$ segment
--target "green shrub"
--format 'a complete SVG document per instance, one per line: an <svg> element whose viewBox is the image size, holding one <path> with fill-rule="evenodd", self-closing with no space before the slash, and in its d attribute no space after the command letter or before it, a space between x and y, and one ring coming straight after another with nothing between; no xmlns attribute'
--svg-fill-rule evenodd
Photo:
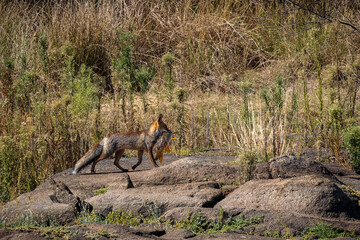
<svg viewBox="0 0 360 240"><path fill-rule="evenodd" d="M137 226L145 220L142 215L135 215L130 212L129 213L125 212L119 212L115 211L111 212L105 217L98 214L93 211L90 213L86 211L84 211L79 215L75 221L76 224L88 224L92 223L111 224L120 224L124 225Z"/></svg>
<svg viewBox="0 0 360 240"><path fill-rule="evenodd" d="M358 126L351 126L353 127L346 128L343 133L343 137L345 146L349 152L351 156L351 162L354 168L358 170L360 170L360 127Z"/></svg>
<svg viewBox="0 0 360 240"><path fill-rule="evenodd" d="M180 221L175 223L174 228L181 228L188 229L197 234L202 234L204 233L208 234L219 233L238 230L245 227L257 225L263 221L263 217L261 216L251 218L247 219L242 216L239 216L235 218L230 218L223 220L221 214L219 220L215 221L210 221L206 220L205 216L199 213L193 213L185 220Z"/></svg>
<svg viewBox="0 0 360 240"><path fill-rule="evenodd" d="M261 160L262 158L261 154L259 152L255 151L242 151L237 158L233 163L237 165L239 165L240 171L240 183L244 183L250 180L251 180L251 178L252 172L255 166L255 163Z"/></svg>
<svg viewBox="0 0 360 240"><path fill-rule="evenodd" d="M311 227L305 230L304 231L301 235L305 238L303 239L312 239L316 238L321 239L327 239L334 238L342 236L349 236L351 235L347 232L340 233L330 225L326 224L322 222L318 222L318 223Z"/></svg>
<svg viewBox="0 0 360 240"><path fill-rule="evenodd" d="M1 192L0 197L0 203L9 201L11 197L12 186L16 184L16 179L13 175L17 171L13 171L18 168L16 160L20 158L19 154L20 152L16 143L15 139L6 136L2 136L0 139L0 169L1 173L0 192Z"/></svg>
<svg viewBox="0 0 360 240"><path fill-rule="evenodd" d="M108 214L105 220L106 223L111 224L118 224L134 226L138 226L142 221L142 216L135 215L131 213L121 212L120 212L115 211Z"/></svg>
<svg viewBox="0 0 360 240"><path fill-rule="evenodd" d="M100 102L99 98L100 94L96 85L93 81L93 74L92 70L84 65L82 65L80 69L80 73L78 75L74 80L73 93L72 98L72 102L70 106L71 109L74 114L80 116L88 116L92 110L100 108L99 107Z"/></svg>
<svg viewBox="0 0 360 240"><path fill-rule="evenodd" d="M93 191L93 192L95 196L99 195L104 194L108 191L108 188L104 187L106 188L102 188L94 190Z"/></svg>
<svg viewBox="0 0 360 240"><path fill-rule="evenodd" d="M173 66L175 58L174 57L171 53L166 53L168 54L163 55L161 59L161 64L164 69L165 74L166 84L170 92L173 89L174 85L173 70Z"/></svg>

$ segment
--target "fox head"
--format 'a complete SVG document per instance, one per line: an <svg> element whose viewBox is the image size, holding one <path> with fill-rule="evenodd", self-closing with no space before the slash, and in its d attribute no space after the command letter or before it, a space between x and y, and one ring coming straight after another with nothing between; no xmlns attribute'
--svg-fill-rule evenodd
<svg viewBox="0 0 360 240"><path fill-rule="evenodd" d="M161 134L167 132L171 132L168 128L166 124L162 121L163 116L161 113L156 120L152 123L149 129L148 135L149 133L149 135L154 137L155 138L154 141L156 142Z"/></svg>
<svg viewBox="0 0 360 240"><path fill-rule="evenodd" d="M172 133L168 128L166 124L162 121L163 116L161 113L156 120L151 124L149 129L148 130L148 136L146 141L145 141L147 149L148 149L150 159L156 166L155 159L153 153L153 149L156 145L155 149L157 153L161 151L167 146L171 139L171 135Z"/></svg>

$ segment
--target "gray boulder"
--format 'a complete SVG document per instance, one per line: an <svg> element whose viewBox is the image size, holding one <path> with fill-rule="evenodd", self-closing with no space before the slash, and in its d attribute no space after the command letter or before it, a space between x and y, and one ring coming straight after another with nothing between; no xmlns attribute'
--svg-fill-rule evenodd
<svg viewBox="0 0 360 240"><path fill-rule="evenodd" d="M88 174L70 175L71 169L55 175L50 179L31 192L23 194L0 208L0 215L2 220L9 223L26 218L32 221L55 221L60 224L72 223L80 212L86 210L94 210L103 215L113 211L130 211L134 214L141 214L147 216L155 214L160 215L173 208L180 207L212 207L227 194L230 188L225 191L220 190L221 184L234 181L238 176L236 167L223 164L228 158L216 158L208 159L204 157L197 158L193 157L173 162L158 168L152 168L148 169L150 162L140 166L140 170L126 173L116 172L108 172L114 169L113 160L106 160L99 163L100 174ZM137 161L134 157L127 164L132 165Z"/></svg>
<svg viewBox="0 0 360 240"><path fill-rule="evenodd" d="M258 226L254 231L261 232L269 231L267 232L277 231L284 232L288 228L294 233L299 233L307 227L317 222L322 221L336 226L340 229L351 231L360 229L360 210L358 199L345 191L341 182L324 166L320 163L299 157L294 157L282 156L284 157L275 158L266 163L260 163L256 165L253 175L254 179L240 186L236 190L223 200L216 204L215 208L222 209L230 216L235 216L241 214L247 217L260 216L264 216L264 224ZM342 222L347 224L337 224L337 222Z"/></svg>
<svg viewBox="0 0 360 240"><path fill-rule="evenodd" d="M318 162L298 156L281 156L279 157L273 158L267 162L263 162L256 164L255 168L252 174L252 179L266 179L285 178L289 178L307 175L316 175L324 177L329 177L335 180L335 178L331 172L322 164Z"/></svg>
<svg viewBox="0 0 360 240"><path fill-rule="evenodd" d="M145 173L143 172L135 172L131 177L135 187L146 185L170 185L194 182L200 182L213 181L222 184L233 184L239 181L240 174L238 166L228 165L220 159L200 159L196 157L186 157L169 164Z"/></svg>
<svg viewBox="0 0 360 240"><path fill-rule="evenodd" d="M192 183L172 185L150 186L145 186L123 190L122 189L114 190L110 190L104 194L92 197L87 200L93 207L96 212L105 216L112 211L124 211L145 216L150 216L154 215L159 216L171 209L179 207L211 207L217 203L223 196L221 191L218 187L218 184L213 182L207 182L203 183Z"/></svg>

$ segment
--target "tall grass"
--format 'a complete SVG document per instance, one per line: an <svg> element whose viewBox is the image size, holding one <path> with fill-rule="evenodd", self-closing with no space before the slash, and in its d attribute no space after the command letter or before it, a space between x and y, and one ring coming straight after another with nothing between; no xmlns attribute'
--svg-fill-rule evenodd
<svg viewBox="0 0 360 240"><path fill-rule="evenodd" d="M193 1L189 0L173 1L69 1L56 0L52 1L1 1L0 6L0 142L1 203L8 201L25 191L30 191L54 173L70 167L99 139L112 132L129 131L146 128L159 113L163 113L169 126L177 135L173 151L182 154L207 149L221 149L236 153L246 150L261 152L264 159L291 152L297 154L309 147L331 150L336 160L348 167L347 156L343 154L342 127L358 124L357 92L360 67L359 34L346 25L321 17L329 13L348 21L355 26L359 25L359 1L306 2L302 7L321 14L316 15L284 1Z"/></svg>

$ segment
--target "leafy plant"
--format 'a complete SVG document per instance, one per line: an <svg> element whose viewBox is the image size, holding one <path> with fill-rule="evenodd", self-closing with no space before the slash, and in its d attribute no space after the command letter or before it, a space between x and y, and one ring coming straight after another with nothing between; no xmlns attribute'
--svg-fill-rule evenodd
<svg viewBox="0 0 360 240"><path fill-rule="evenodd" d="M99 223L103 223L104 221L104 217L100 215L95 213L95 211L90 212L88 211L82 211L79 215L75 220L75 223L78 224L82 224Z"/></svg>
<svg viewBox="0 0 360 240"><path fill-rule="evenodd" d="M198 213L194 213L187 217L187 219L175 223L175 228L183 228L188 229L192 231L197 234L201 234L205 233L209 234L216 233L222 233L222 232L238 230L244 227L248 226L252 226L258 224L264 220L262 216L250 218L251 219L246 219L242 216L234 218L229 218L225 220L221 218L216 221L208 221L202 214Z"/></svg>
<svg viewBox="0 0 360 240"><path fill-rule="evenodd" d="M123 211L121 212L114 211L114 212L109 213L105 219L103 220L108 224L120 224L124 225L137 226L143 221L143 217L139 215L135 215L130 212L131 213L127 213Z"/></svg>
<svg viewBox="0 0 360 240"><path fill-rule="evenodd" d="M344 143L351 156L351 161L352 165L355 169L360 170L360 127L358 126L353 126L345 129L344 128L343 135Z"/></svg>
<svg viewBox="0 0 360 240"><path fill-rule="evenodd" d="M171 53L166 53L168 54L163 55L161 59L161 64L164 69L166 82L167 87L170 93L172 92L174 85L173 70L173 66L175 58L174 57ZM168 95L170 102L172 99L171 94Z"/></svg>
<svg viewBox="0 0 360 240"><path fill-rule="evenodd" d="M84 211L79 215L75 221L75 223L80 224L80 223L85 224L95 223L110 224L120 224L124 225L137 226L145 220L144 216L139 215L135 215L130 212L123 212L125 211L120 212L114 211L110 212L107 216L102 216L93 211L92 212Z"/></svg>
<svg viewBox="0 0 360 240"><path fill-rule="evenodd" d="M252 172L255 166L255 163L259 161L262 158L260 153L254 150L255 151L245 151L241 152L237 158L233 163L239 165L240 171L240 183L244 183L247 181L251 180L251 178Z"/></svg>
<svg viewBox="0 0 360 240"><path fill-rule="evenodd" d="M285 89L283 85L283 77L284 76L280 75L275 78L276 83L272 86L264 89L263 88L260 94L265 103L267 111L268 111L271 117L271 123L272 139L273 157L278 156L280 152L280 137L277 131L278 125L280 121L280 118L282 114L282 110L284 105L284 97ZM267 149L265 149L265 156L267 159Z"/></svg>
<svg viewBox="0 0 360 240"><path fill-rule="evenodd" d="M249 109L249 94L251 93L252 89L252 84L249 82L241 82L239 85L241 96L243 103L242 113L242 117L247 127L250 129L249 123L250 124L251 122L251 117Z"/></svg>
<svg viewBox="0 0 360 240"><path fill-rule="evenodd" d="M325 137L324 138L327 142L327 144L330 150L333 154L335 158L338 162L340 164L344 167L347 168L349 167L348 163L344 157L343 156L341 152L343 148L342 131L344 123L343 116L343 110L338 104L334 104L330 106L329 111L329 117L327 125L327 133Z"/></svg>
<svg viewBox="0 0 360 240"><path fill-rule="evenodd" d="M339 232L336 230L331 226L322 222L320 222L318 223L304 231L302 235L306 238L304 239L311 239L311 236L315 236L314 235L319 238L322 239L334 238L339 236Z"/></svg>
<svg viewBox="0 0 360 240"><path fill-rule="evenodd" d="M93 191L93 192L95 196L99 195L104 194L108 191L108 188L104 187L106 188L102 188L94 190Z"/></svg>
<svg viewBox="0 0 360 240"><path fill-rule="evenodd" d="M88 117L91 111L95 109L99 109L100 99L100 95L97 86L93 81L93 72L88 68L84 65L82 65L79 72L78 76L74 79L73 88L73 92L71 98L71 103L69 107L73 113L78 116Z"/></svg>

